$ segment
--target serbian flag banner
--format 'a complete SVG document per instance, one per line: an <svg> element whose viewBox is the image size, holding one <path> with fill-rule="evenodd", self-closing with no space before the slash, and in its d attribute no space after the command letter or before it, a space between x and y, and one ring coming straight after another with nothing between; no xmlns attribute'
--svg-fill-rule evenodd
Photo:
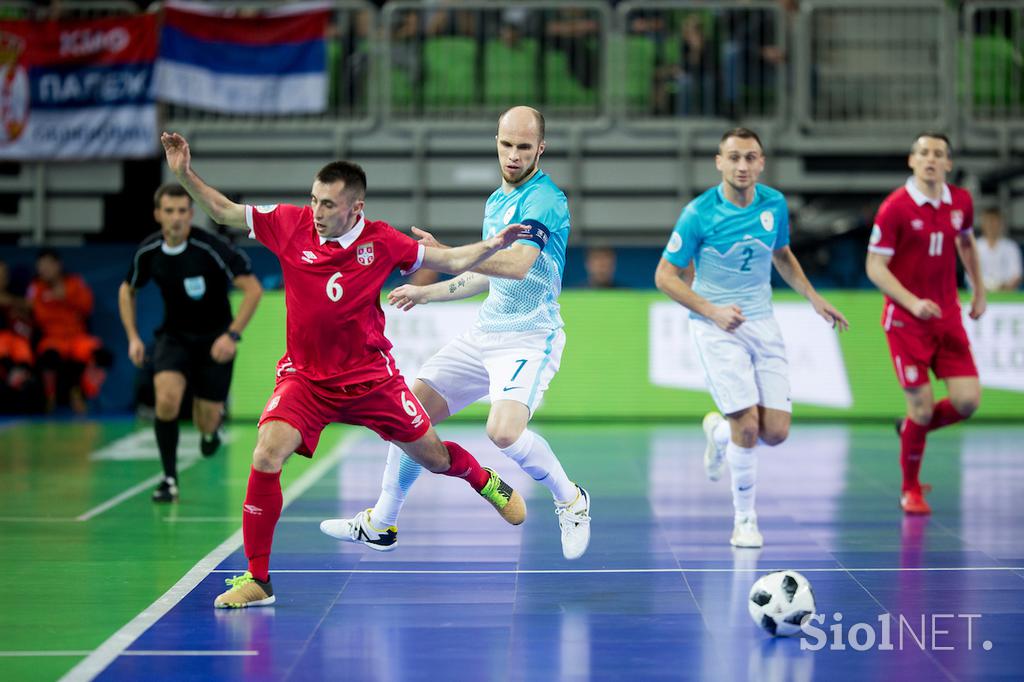
<svg viewBox="0 0 1024 682"><path fill-rule="evenodd" d="M151 156L156 153L156 109L152 89L153 68L157 52L157 22L153 14L88 20L36 21L18 20L0 21L0 160L65 160L99 158L122 158Z"/></svg>
<svg viewBox="0 0 1024 682"><path fill-rule="evenodd" d="M279 115L322 112L327 108L327 72L325 34L332 13L328 3L291 3L275 9L244 14L203 3L171 0L165 4L160 49L155 75L157 98L169 103L228 113Z"/></svg>

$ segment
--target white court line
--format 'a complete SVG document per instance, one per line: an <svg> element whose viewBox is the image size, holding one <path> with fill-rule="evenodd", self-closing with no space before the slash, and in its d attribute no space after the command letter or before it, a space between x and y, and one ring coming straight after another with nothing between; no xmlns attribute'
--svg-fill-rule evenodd
<svg viewBox="0 0 1024 682"><path fill-rule="evenodd" d="M72 517L29 517L7 516L0 516L0 522L25 523L76 523L78 520Z"/></svg>
<svg viewBox="0 0 1024 682"><path fill-rule="evenodd" d="M74 682L91 680L101 673L139 637L169 611L242 544L242 535L241 528L202 559L162 596L120 629L61 678L59 682ZM342 436L341 441L325 456L314 461L313 465L284 491L282 511L336 465L341 458L351 450L354 443L364 434L360 431L350 431Z"/></svg>
<svg viewBox="0 0 1024 682"><path fill-rule="evenodd" d="M133 650L120 653L124 656L255 656L260 654L257 650ZM90 654L92 650L58 650L44 651L0 651L0 657L71 657L86 656Z"/></svg>
<svg viewBox="0 0 1024 682"><path fill-rule="evenodd" d="M84 522L101 514L142 491L150 488L162 481L164 477L163 472L152 476L76 517L76 521ZM191 459L180 463L178 467L179 477L181 472L187 470L199 460Z"/></svg>
<svg viewBox="0 0 1024 682"><path fill-rule="evenodd" d="M824 568L811 567L805 568L787 566L782 567L730 568L663 568L611 569L492 569L473 570L387 569L376 570L370 569L275 569L274 574L397 574L424 575L555 574L644 574L667 573L767 573L777 571L795 571L803 573L890 572L946 572L969 571L1021 571L1022 567L927 567L905 568L879 567L849 568L842 567ZM236 573L244 572L244 568L237 569L214 569L211 573Z"/></svg>

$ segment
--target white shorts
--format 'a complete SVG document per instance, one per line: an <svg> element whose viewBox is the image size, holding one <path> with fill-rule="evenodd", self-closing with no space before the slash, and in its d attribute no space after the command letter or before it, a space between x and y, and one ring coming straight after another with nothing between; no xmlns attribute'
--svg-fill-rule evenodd
<svg viewBox="0 0 1024 682"><path fill-rule="evenodd" d="M705 319L690 319L691 336L704 371L706 384L717 407L724 414L732 414L755 405L787 412L792 412L787 357L781 331L774 316L742 323L734 333L727 332Z"/></svg>
<svg viewBox="0 0 1024 682"><path fill-rule="evenodd" d="M492 403L502 400L513 400L526 405L532 415L558 369L565 342L565 333L560 329L551 331L486 333L474 328L451 341L426 362L416 377L437 392L447 402L449 414L453 415L485 396L489 396Z"/></svg>

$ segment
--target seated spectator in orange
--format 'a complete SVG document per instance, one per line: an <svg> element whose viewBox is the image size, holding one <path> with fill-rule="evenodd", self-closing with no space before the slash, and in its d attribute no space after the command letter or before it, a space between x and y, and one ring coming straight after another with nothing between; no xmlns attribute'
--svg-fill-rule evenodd
<svg viewBox="0 0 1024 682"><path fill-rule="evenodd" d="M31 331L31 321L29 308L25 299L12 293L9 289L10 285L9 268L5 262L0 261L0 387L14 391L20 391L31 378L33 357L30 341Z"/></svg>
<svg viewBox="0 0 1024 682"><path fill-rule="evenodd" d="M93 293L82 277L64 273L61 258L55 250L47 248L40 251L36 264L37 276L28 289L27 296L41 337L35 348L47 403L48 411L53 409L66 389L71 407L80 414L86 411L86 401L97 396L113 358L100 339L88 333L87 320L93 309Z"/></svg>

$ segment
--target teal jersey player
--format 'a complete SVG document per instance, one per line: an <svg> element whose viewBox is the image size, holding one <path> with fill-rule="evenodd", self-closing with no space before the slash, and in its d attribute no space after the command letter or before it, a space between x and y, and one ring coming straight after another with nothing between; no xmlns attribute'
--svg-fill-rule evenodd
<svg viewBox="0 0 1024 682"><path fill-rule="evenodd" d="M723 181L688 204L679 217L654 275L658 289L691 312L688 332L701 365L708 390L719 411L707 413L702 424L707 441L703 459L708 479L718 480L727 462L730 473L735 518L730 545L754 549L763 546L755 509L758 448L780 445L788 436L792 413L787 355L781 329L772 312L770 279L773 265L791 287L810 301L817 315L842 330L848 325L841 313L814 290L789 246L789 219L785 199L779 191L757 183L766 161L759 137L751 129L735 128L722 135L715 163ZM688 284L691 261L695 273L692 287Z"/></svg>
<svg viewBox="0 0 1024 682"><path fill-rule="evenodd" d="M787 206L783 193L764 185L754 185L753 201L743 208L727 200L722 184L706 191L687 205L680 215L663 255L666 260L683 269L693 260L696 273L693 291L715 305L737 304L748 321L768 317L772 314L770 278L773 252L789 244L789 219ZM691 310L691 317L700 317L699 313Z"/></svg>
<svg viewBox="0 0 1024 682"><path fill-rule="evenodd" d="M566 196L544 172L538 169L531 179L508 192L499 186L486 201L483 228L485 239L512 224L525 224L531 226L534 239L516 242L541 251L523 280L491 278L489 294L480 310L477 326L486 332L553 330L563 327L557 300L560 293L565 262L565 253L570 227L570 217Z"/></svg>

